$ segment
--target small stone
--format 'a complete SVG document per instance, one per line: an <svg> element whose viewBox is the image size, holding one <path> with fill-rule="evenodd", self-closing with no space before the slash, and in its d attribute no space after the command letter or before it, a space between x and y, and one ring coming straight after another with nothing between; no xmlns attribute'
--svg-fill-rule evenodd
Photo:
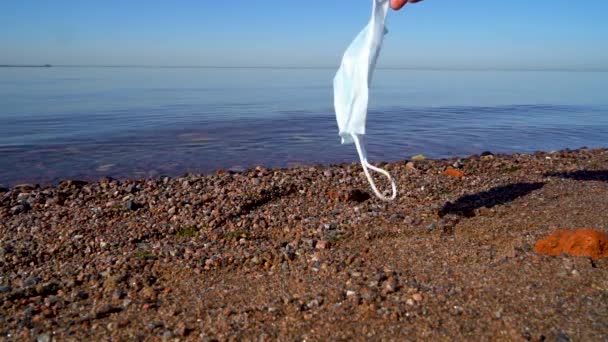
<svg viewBox="0 0 608 342"><path fill-rule="evenodd" d="M426 227L428 231L433 231L437 228L437 224L436 223L432 223L430 224Z"/></svg>
<svg viewBox="0 0 608 342"><path fill-rule="evenodd" d="M17 201L22 202L20 201L26 200L30 197L30 193L26 192L20 192L17 197Z"/></svg>
<svg viewBox="0 0 608 342"><path fill-rule="evenodd" d="M570 342L571 340L569 336L565 333L563 331L559 331L556 336L555 342Z"/></svg>
<svg viewBox="0 0 608 342"><path fill-rule="evenodd" d="M333 174L331 170L325 170L327 171L323 171L325 172L323 173L325 177L329 177L328 178L333 176Z"/></svg>
<svg viewBox="0 0 608 342"><path fill-rule="evenodd" d="M313 239L302 239L302 242L307 246L310 248L313 248L315 245L315 240Z"/></svg>
<svg viewBox="0 0 608 342"><path fill-rule="evenodd" d="M126 209L131 211L135 211L140 208L140 205L136 203L132 200L128 200L125 205Z"/></svg>
<svg viewBox="0 0 608 342"><path fill-rule="evenodd" d="M189 330L185 323L183 322L179 322L175 330L175 334L181 337L186 337L189 331Z"/></svg>
<svg viewBox="0 0 608 342"><path fill-rule="evenodd" d="M457 178L461 178L465 176L464 175L461 171L451 168L447 168L443 173L446 175Z"/></svg>
<svg viewBox="0 0 608 342"><path fill-rule="evenodd" d="M414 304L414 303L413 299L409 298L406 300L406 304L410 306L413 306Z"/></svg>
<svg viewBox="0 0 608 342"><path fill-rule="evenodd" d="M130 184L126 187L125 191L128 193L132 194L136 193L138 189L137 188L135 185L131 184Z"/></svg>
<svg viewBox="0 0 608 342"><path fill-rule="evenodd" d="M321 240L316 243L316 248L319 249L328 249L330 246L330 242L326 240Z"/></svg>
<svg viewBox="0 0 608 342"><path fill-rule="evenodd" d="M426 158L423 154L419 154L414 156L410 159L416 161L422 160L425 160Z"/></svg>
<svg viewBox="0 0 608 342"><path fill-rule="evenodd" d="M162 336L163 340L169 340L173 338L175 336L173 332L169 330L165 330Z"/></svg>
<svg viewBox="0 0 608 342"><path fill-rule="evenodd" d="M24 204L21 204L11 207L10 212L13 215L17 215L21 213L27 212L30 208L29 203L28 205L26 201Z"/></svg>
<svg viewBox="0 0 608 342"><path fill-rule="evenodd" d="M119 300L124 298L126 294L123 291L119 290L115 290L112 294L112 300Z"/></svg>
<svg viewBox="0 0 608 342"><path fill-rule="evenodd" d="M351 290L347 290L346 292L346 296L348 297L355 296L356 294L356 292Z"/></svg>
<svg viewBox="0 0 608 342"><path fill-rule="evenodd" d="M170 215L174 215L175 214L177 210L175 206L173 207L171 207L168 211L167 213Z"/></svg>
<svg viewBox="0 0 608 342"><path fill-rule="evenodd" d="M86 300L89 296L86 292L83 291L79 291L75 293L73 297L76 299Z"/></svg>
<svg viewBox="0 0 608 342"><path fill-rule="evenodd" d="M423 298L421 294L420 293L416 293L412 295L412 299L418 302L422 301Z"/></svg>
<svg viewBox="0 0 608 342"><path fill-rule="evenodd" d="M386 281L384 285L384 292L388 294L388 293L392 293L396 292L398 288L398 284L395 278L393 277L389 277Z"/></svg>
<svg viewBox="0 0 608 342"><path fill-rule="evenodd" d="M0 285L0 293L7 293L11 291L13 289L10 286L6 285Z"/></svg>
<svg viewBox="0 0 608 342"><path fill-rule="evenodd" d="M37 336L36 341L39 342L49 342L51 341L51 337L48 333L44 333Z"/></svg>
<svg viewBox="0 0 608 342"><path fill-rule="evenodd" d="M454 315L460 315L464 312L464 308L460 306L453 306L452 311L451 309L451 314Z"/></svg>
<svg viewBox="0 0 608 342"><path fill-rule="evenodd" d="M406 163L406 169L414 171L418 171L417 170L415 167L414 163L410 161Z"/></svg>
<svg viewBox="0 0 608 342"><path fill-rule="evenodd" d="M164 322L154 321L148 323L148 328L151 330L164 326Z"/></svg>
<svg viewBox="0 0 608 342"><path fill-rule="evenodd" d="M495 312L494 315L496 319L500 319L502 316L502 310L499 310Z"/></svg>
<svg viewBox="0 0 608 342"><path fill-rule="evenodd" d="M14 189L19 191L20 192L30 192L35 189L37 188L37 186L32 184L18 184L13 187Z"/></svg>
<svg viewBox="0 0 608 342"><path fill-rule="evenodd" d="M30 277L23 282L23 286L28 287L37 285L40 281L40 278L36 277Z"/></svg>

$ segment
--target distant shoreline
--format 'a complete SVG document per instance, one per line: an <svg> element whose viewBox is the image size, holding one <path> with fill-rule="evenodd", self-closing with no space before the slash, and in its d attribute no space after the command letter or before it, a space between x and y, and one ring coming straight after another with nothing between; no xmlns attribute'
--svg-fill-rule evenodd
<svg viewBox="0 0 608 342"><path fill-rule="evenodd" d="M45 64L41 65L0 65L0 67L5 68L45 68L52 67L52 65L50 64Z"/></svg>
<svg viewBox="0 0 608 342"><path fill-rule="evenodd" d="M53 65L49 64L37 65L20 65L0 64L0 68L38 68L47 67L70 68L139 68L162 69L263 69L286 70L334 70L338 66L245 66L192 65L92 65L71 65L67 64ZM490 72L586 72L608 72L608 69L602 68L507 68L479 68L421 67L403 67L379 66L377 70L402 70L425 71L467 71Z"/></svg>

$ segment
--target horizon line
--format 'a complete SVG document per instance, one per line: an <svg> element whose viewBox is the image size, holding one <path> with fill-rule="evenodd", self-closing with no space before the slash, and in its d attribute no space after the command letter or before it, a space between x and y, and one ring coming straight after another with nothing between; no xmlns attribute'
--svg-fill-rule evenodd
<svg viewBox="0 0 608 342"><path fill-rule="evenodd" d="M132 64L50 64L0 64L0 68L8 68L12 67L19 68L47 68L51 67L72 68L144 68L203 69L262 69L307 70L338 69L339 65L333 66L258 66L236 65L231 66L211 65L154 65ZM386 66L382 67L378 66L376 70L403 70L448 71L530 71L577 72L608 72L608 68L577 68L573 67L569 68L559 68L513 67L489 67L485 68L479 67L406 67Z"/></svg>

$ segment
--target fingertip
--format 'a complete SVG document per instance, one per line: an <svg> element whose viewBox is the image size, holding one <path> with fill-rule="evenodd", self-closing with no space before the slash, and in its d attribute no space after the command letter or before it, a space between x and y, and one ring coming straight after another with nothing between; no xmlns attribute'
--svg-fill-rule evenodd
<svg viewBox="0 0 608 342"><path fill-rule="evenodd" d="M398 10L402 8L408 1L409 0L390 0L390 5L393 10Z"/></svg>

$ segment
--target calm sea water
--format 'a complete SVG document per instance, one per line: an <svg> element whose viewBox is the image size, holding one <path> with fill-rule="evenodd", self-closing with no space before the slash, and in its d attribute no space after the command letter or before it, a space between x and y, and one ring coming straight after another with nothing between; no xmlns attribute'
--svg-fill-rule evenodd
<svg viewBox="0 0 608 342"><path fill-rule="evenodd" d="M179 175L189 172L204 173L219 169L245 169L256 165L281 166L357 161L354 145L340 145L333 111L332 80L335 69L94 68L53 67L49 68L0 68L0 183L7 185L23 182L50 183L69 178L95 179L106 175L116 177L151 177L161 175ZM368 152L372 160L396 161L420 153L433 157L465 156L488 150L495 152L527 152L568 148L608 146L608 73L594 72L434 71L396 70L378 70L375 75L368 118Z"/></svg>

